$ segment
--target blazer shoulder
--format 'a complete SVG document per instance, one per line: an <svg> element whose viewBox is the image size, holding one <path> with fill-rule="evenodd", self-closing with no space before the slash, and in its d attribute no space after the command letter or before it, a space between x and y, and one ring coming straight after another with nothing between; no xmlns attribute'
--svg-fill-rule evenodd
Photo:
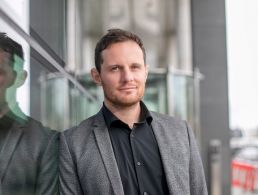
<svg viewBox="0 0 258 195"><path fill-rule="evenodd" d="M64 131L60 133L60 151L64 151L65 150L69 151L70 155L72 155L72 158L76 159L80 159L83 154L87 151L89 147L88 146L94 142L94 132L95 124L99 122L100 120L98 114L96 114L84 120L79 124L78 125Z"/></svg>
<svg viewBox="0 0 258 195"><path fill-rule="evenodd" d="M190 140L188 140L190 128L186 121L179 118L170 116L168 115L162 114L155 112L151 112L153 119L152 125L155 131L156 130L158 129L159 132L164 132L164 135L169 135L179 139L183 140L187 143Z"/></svg>
<svg viewBox="0 0 258 195"><path fill-rule="evenodd" d="M162 114L157 112L151 111L151 115L156 122L159 122L165 124L172 124L178 126L184 126L185 128L186 124L186 121L176 117L171 116L166 114Z"/></svg>
<svg viewBox="0 0 258 195"><path fill-rule="evenodd" d="M87 143L87 140L92 136L94 127L101 121L103 117L101 112L98 113L84 120L79 124L78 125L66 130L61 133L61 141L65 139L68 144L75 145L81 145L78 143Z"/></svg>
<svg viewBox="0 0 258 195"><path fill-rule="evenodd" d="M79 124L72 127L63 131L63 134L66 136L70 136L74 134L76 134L80 132L80 134L83 130L83 132L88 131L90 131L91 127L93 126L94 122L98 117L98 114L96 114L80 122Z"/></svg>

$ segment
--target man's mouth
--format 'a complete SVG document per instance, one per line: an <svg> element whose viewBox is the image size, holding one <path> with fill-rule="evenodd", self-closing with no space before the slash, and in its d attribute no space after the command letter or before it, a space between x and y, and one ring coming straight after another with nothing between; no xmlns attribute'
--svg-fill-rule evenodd
<svg viewBox="0 0 258 195"><path fill-rule="evenodd" d="M124 91L129 90L133 90L137 88L136 86L129 86L127 87L123 87L119 88L119 90Z"/></svg>

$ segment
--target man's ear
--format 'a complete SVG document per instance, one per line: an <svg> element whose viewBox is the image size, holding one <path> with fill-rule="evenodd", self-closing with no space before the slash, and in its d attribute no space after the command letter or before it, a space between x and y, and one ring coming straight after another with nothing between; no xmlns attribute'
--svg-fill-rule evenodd
<svg viewBox="0 0 258 195"><path fill-rule="evenodd" d="M101 86L102 85L101 80L100 74L98 70L96 68L92 68L91 71L91 75L93 80L97 85Z"/></svg>
<svg viewBox="0 0 258 195"><path fill-rule="evenodd" d="M26 80L27 76L27 71L25 70L21 71L23 72L17 73L16 78L14 84L16 87L17 88L23 85Z"/></svg>

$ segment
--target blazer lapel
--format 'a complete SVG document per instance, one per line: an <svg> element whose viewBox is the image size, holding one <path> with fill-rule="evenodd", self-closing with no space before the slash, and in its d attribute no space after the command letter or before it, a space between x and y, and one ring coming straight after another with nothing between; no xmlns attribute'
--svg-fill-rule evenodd
<svg viewBox="0 0 258 195"><path fill-rule="evenodd" d="M9 163L17 145L22 134L23 130L22 131L22 126L17 123L14 123L8 134L1 151L0 152L0 176L1 182L2 182L6 171Z"/></svg>
<svg viewBox="0 0 258 195"><path fill-rule="evenodd" d="M165 173L170 194L190 194L189 189L188 181L189 177L189 172L188 168L189 162L188 163L189 155L189 149L187 132L183 128L183 126L176 122L171 121L168 123L165 119L163 122L162 117L153 114L152 128L158 144L161 157Z"/></svg>
<svg viewBox="0 0 258 195"><path fill-rule="evenodd" d="M176 180L175 175L173 170L175 170L170 166L173 166L173 159L172 159L170 154L171 152L170 148L168 146L172 143L168 143L167 135L164 134L163 127L161 126L162 125L156 122L158 121L153 120L152 122L152 126L154 134L156 138L160 153L162 162L163 164L164 170L166 177L167 182L170 194L175 194L175 192L173 192L174 187L173 186L176 182Z"/></svg>
<svg viewBox="0 0 258 195"><path fill-rule="evenodd" d="M122 183L119 172L115 157L112 146L107 127L106 126L103 116L101 112L100 111L97 115L95 122L95 127L94 131L99 149L106 169L109 178L114 192L117 195L124 195Z"/></svg>

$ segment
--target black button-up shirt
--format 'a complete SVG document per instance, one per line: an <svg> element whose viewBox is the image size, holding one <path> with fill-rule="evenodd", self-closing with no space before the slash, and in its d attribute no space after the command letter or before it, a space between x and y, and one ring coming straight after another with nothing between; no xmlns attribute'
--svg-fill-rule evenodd
<svg viewBox="0 0 258 195"><path fill-rule="evenodd" d="M108 109L104 104L102 110L109 132L116 160L118 167L124 190L125 195L162 195L169 194L166 180L157 143L151 126L152 118L148 110L145 105L141 101L141 122L135 123L132 129L126 124L120 120L114 115Z"/></svg>

